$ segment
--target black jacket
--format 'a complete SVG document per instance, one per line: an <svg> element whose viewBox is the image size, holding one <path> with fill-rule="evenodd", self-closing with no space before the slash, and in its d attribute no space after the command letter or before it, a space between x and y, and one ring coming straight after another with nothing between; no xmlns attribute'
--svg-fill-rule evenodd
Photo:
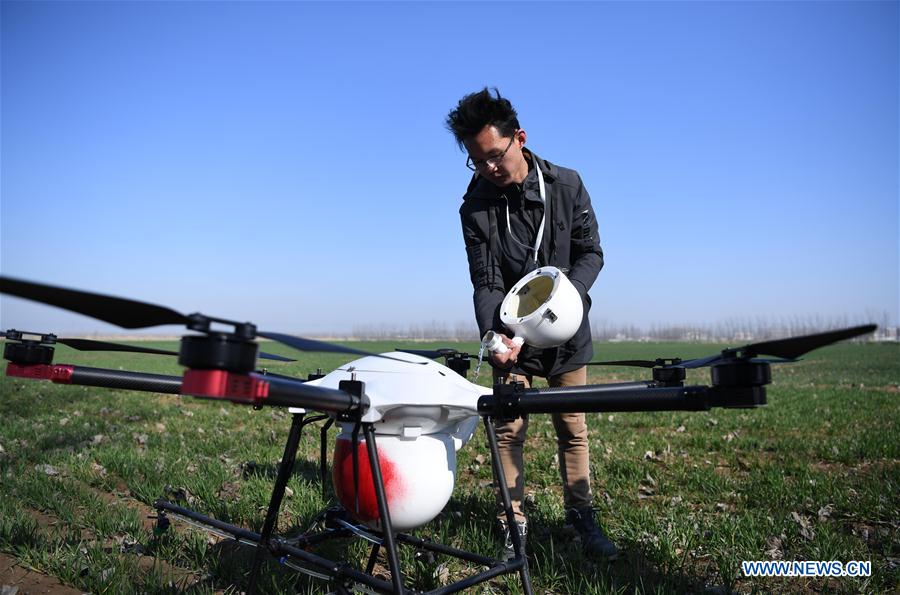
<svg viewBox="0 0 900 595"><path fill-rule="evenodd" d="M500 321L500 305L508 290L525 275L539 266L550 265L562 270L581 294L585 310L581 326L571 340L562 346L543 350L524 346L513 372L531 374L544 377L573 370L593 357L589 320L590 298L587 294L603 265L603 253L599 243L598 226L589 195L576 171L557 166L525 150L530 169L521 186L515 185L499 188L476 174L468 187L460 213L472 284L476 318L481 336L490 329L510 335ZM532 155L537 159L544 176L547 198L550 202L550 219L546 223L537 265L532 261L531 252L518 242L533 246L544 212L544 206L540 198L536 169L529 163ZM513 237L508 232L506 216L507 203Z"/></svg>

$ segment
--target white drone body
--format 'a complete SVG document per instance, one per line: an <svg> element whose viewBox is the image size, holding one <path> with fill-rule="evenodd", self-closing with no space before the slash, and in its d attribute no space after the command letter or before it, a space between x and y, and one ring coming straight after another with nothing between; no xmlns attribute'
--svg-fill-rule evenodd
<svg viewBox="0 0 900 595"><path fill-rule="evenodd" d="M491 394L492 390L470 382L449 368L433 360L402 352L384 353L395 360L371 356L355 360L308 384L338 389L340 381L355 379L364 383L370 407L360 421L374 424L379 462L392 525L395 530L406 531L422 525L436 517L449 501L456 480L456 453L472 436L480 418L477 413L477 401L481 395ZM378 529L380 520L365 439L361 434L357 446L357 469L358 477L354 478L352 423L342 423L335 447L332 476L335 492L344 508L360 522ZM412 366L397 359L422 364Z"/></svg>
<svg viewBox="0 0 900 595"><path fill-rule="evenodd" d="M493 393L491 389L473 384L446 366L420 356L401 352L384 353L395 360L371 356L356 360L311 383L338 390L341 381L355 379L363 382L370 405L360 422L374 424L380 468L392 526L399 531L406 531L427 523L440 513L452 494L456 476L456 453L471 437L478 422L477 401L480 396ZM542 267L525 276L508 293L500 309L503 323L515 332L516 340L540 347L556 346L568 341L576 332L582 320L583 310L581 298L574 286L558 268ZM336 443L332 475L335 492L344 508L359 521L378 528L380 519L366 444L361 437L356 445L357 457L353 457L353 424L343 423ZM413 366L397 358L423 365Z"/></svg>

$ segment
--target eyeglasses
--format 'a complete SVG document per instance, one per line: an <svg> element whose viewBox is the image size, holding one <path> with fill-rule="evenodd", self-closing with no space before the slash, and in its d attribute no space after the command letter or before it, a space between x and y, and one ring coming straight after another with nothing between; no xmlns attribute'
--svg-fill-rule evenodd
<svg viewBox="0 0 900 595"><path fill-rule="evenodd" d="M475 171L498 166L512 146L515 136L519 132L516 130L507 146L500 154L485 160L473 160L471 156L467 157L466 165L470 170Z"/></svg>

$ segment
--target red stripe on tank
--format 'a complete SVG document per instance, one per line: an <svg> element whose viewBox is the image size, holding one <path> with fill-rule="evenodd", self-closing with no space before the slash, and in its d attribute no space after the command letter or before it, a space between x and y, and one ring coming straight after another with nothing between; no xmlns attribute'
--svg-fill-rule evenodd
<svg viewBox="0 0 900 595"><path fill-rule="evenodd" d="M358 509L354 481L352 447L350 439L338 439L335 447L333 471L333 482L336 494L343 507L360 522L368 522L380 519L366 443L361 439L357 446L358 460ZM403 496L404 488L401 474L396 464L380 451L378 459L388 506Z"/></svg>

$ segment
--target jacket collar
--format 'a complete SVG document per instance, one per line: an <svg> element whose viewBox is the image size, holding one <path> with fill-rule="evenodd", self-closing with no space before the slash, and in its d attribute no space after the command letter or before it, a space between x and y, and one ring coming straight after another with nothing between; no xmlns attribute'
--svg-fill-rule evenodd
<svg viewBox="0 0 900 595"><path fill-rule="evenodd" d="M477 198L491 200L497 200L503 193L504 189L497 187L476 173L470 181L465 198ZM541 204L536 168L531 167L522 185L523 194L525 199ZM558 168L548 161L541 158L526 148L522 150L531 158L537 160L544 175L545 183L552 184L558 177Z"/></svg>

